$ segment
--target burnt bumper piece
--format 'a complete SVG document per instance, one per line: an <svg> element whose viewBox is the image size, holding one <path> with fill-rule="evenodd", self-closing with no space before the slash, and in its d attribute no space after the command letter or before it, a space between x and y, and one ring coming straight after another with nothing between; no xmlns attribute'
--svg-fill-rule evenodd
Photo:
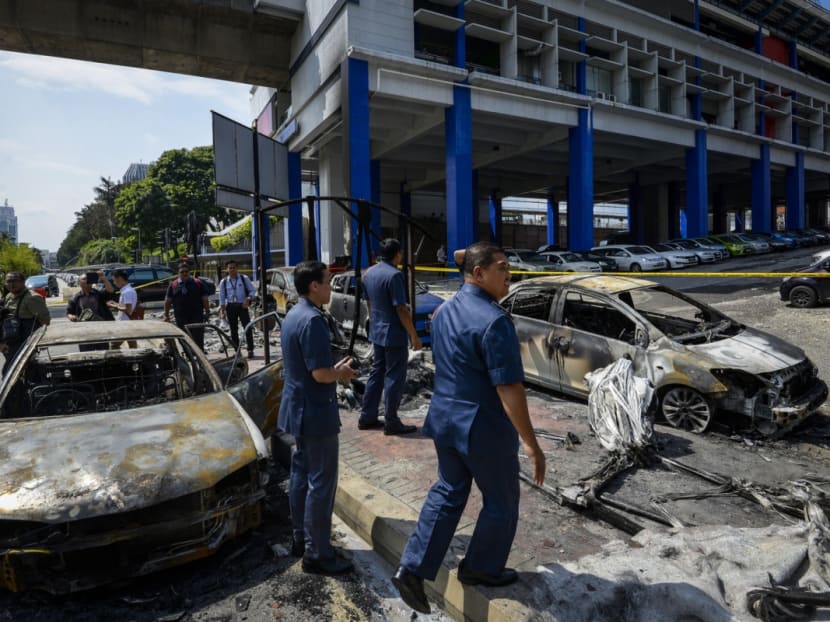
<svg viewBox="0 0 830 622"><path fill-rule="evenodd" d="M261 500L265 494L261 489L246 496L236 495L222 498L208 509L183 511L179 516L160 521L158 516L151 517L154 522L142 523L140 514L116 527L99 518L59 525L38 525L17 537L21 545L0 547L0 587L15 592L38 589L55 594L76 592L130 577L141 576L212 555L224 543L258 526L262 521ZM185 508L191 498L182 501ZM26 537L36 533L38 538Z"/></svg>

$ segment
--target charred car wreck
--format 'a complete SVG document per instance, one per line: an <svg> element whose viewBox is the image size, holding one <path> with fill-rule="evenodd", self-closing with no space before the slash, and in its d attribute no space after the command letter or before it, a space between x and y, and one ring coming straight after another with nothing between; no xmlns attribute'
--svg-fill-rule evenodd
<svg viewBox="0 0 830 622"><path fill-rule="evenodd" d="M561 276L536 278L515 285L500 304L511 313L520 341L527 380L561 392L584 398L589 394L584 375L624 357L632 360L635 374L648 378L654 385L659 411L671 425L700 433L706 430L719 410L746 415L760 432L770 435L790 428L815 411L827 399L828 387L818 376L816 368L802 350L778 338L735 322L720 312L674 290L646 280L611 276Z"/></svg>
<svg viewBox="0 0 830 622"><path fill-rule="evenodd" d="M213 554L222 543L259 525L269 452L264 438L275 426L282 386L281 361L248 375L239 372L239 361L227 356L208 359L186 334L171 324L155 321L94 323L59 323L38 330L22 349L0 387L0 585L12 592L38 588L55 594L77 591L126 577L142 575ZM228 388L222 381L243 376Z"/></svg>

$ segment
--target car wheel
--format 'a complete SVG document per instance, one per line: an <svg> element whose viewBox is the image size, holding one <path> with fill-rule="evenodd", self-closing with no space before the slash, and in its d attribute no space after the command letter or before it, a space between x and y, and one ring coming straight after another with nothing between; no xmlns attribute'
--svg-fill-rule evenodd
<svg viewBox="0 0 830 622"><path fill-rule="evenodd" d="M670 388L663 393L661 400L661 410L664 417L671 426L681 429L687 429L694 433L703 433L708 427L712 418L712 408L707 399L697 391L687 386L676 386Z"/></svg>
<svg viewBox="0 0 830 622"><path fill-rule="evenodd" d="M641 272L642 270L641 266L637 263L633 263L630 267L630 271L633 272Z"/></svg>
<svg viewBox="0 0 830 622"><path fill-rule="evenodd" d="M816 306L817 302L817 296L815 291L811 288L807 286L796 286L791 291L789 295L789 300L794 307L801 308L811 308Z"/></svg>

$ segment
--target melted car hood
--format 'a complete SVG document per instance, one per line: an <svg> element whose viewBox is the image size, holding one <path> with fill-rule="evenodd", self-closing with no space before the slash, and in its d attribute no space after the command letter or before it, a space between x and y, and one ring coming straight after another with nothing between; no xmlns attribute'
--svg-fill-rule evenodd
<svg viewBox="0 0 830 622"><path fill-rule="evenodd" d="M793 366L804 360L806 356L800 348L769 334L751 328L747 328L735 336L705 344L686 346L689 350L705 356L714 363L713 367L729 369L739 369L753 373L769 373Z"/></svg>
<svg viewBox="0 0 830 622"><path fill-rule="evenodd" d="M185 400L124 411L115 411L71 416L0 421L0 520L26 520L57 523L140 509L209 488L226 476L257 459L256 446L240 408L229 394L221 392Z"/></svg>

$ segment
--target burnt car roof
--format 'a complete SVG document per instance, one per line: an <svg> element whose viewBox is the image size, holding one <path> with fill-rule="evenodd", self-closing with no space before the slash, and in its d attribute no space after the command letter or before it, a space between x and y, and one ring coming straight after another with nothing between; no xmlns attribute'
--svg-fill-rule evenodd
<svg viewBox="0 0 830 622"><path fill-rule="evenodd" d="M109 339L114 337L127 339L134 338L153 338L182 337L182 332L173 324L157 320L97 322L93 325L85 322L57 322L43 328L44 333L39 342L42 345L48 345L64 343L76 343L80 341L91 341L93 337L101 339Z"/></svg>
<svg viewBox="0 0 830 622"><path fill-rule="evenodd" d="M610 294L615 294L623 291L658 286L656 282L638 278L597 274L598 275L571 274L565 275L538 277L517 283L510 288L511 293L519 289L534 288L540 289L546 286L556 286L573 285Z"/></svg>

